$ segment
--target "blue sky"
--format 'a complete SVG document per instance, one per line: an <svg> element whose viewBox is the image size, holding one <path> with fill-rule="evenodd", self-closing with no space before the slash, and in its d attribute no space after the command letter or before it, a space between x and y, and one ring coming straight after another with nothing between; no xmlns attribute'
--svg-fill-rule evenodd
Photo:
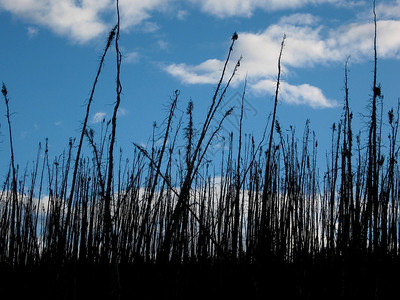
<svg viewBox="0 0 400 300"><path fill-rule="evenodd" d="M231 35L236 31L239 37L234 49L230 71L239 56L243 57L238 73L225 99L224 107L236 106L247 75L245 132L259 138L272 111L280 43L283 35L287 36L282 59L283 72L278 111L278 119L284 129L294 126L300 139L307 119L320 144L319 157L324 162L326 149L330 147L330 127L341 118L344 95L344 65L347 57L351 56L349 63L350 106L355 116L355 132L366 128L364 115L368 115L368 102L372 95L373 47L372 1L312 0L153 0L120 0L122 29L120 45L123 56L121 76L123 91L117 126L117 147L122 147L127 158L133 149L132 142L146 144L151 136L153 122L161 127L171 97L176 89L181 90L178 115L185 111L188 100L193 99L198 127L209 104L229 48ZM16 160L22 167L36 159L38 143L49 139L49 157L59 156L67 147L69 138L78 138L80 126L101 55L109 32L115 23L115 3L111 0L0 0L0 32L2 39L0 50L0 79L8 88L12 118ZM400 0L376 1L378 22L378 77L384 96L384 120L389 109L396 106L399 97L400 69ZM111 51L107 57L94 99L89 125L99 134L101 120L111 118L115 98L115 52ZM0 109L1 117L0 172L5 175L9 161L8 129L4 114L5 106L2 98ZM235 111L221 132L237 131ZM213 146L214 153L218 152L219 146L217 141Z"/></svg>

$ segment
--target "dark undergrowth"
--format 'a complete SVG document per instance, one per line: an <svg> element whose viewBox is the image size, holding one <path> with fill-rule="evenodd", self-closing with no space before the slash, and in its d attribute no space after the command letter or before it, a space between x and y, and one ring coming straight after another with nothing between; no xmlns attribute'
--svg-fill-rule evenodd
<svg viewBox="0 0 400 300"><path fill-rule="evenodd" d="M197 262L181 264L168 263L164 264L144 263L120 264L115 271L110 264L76 263L69 263L62 267L55 265L36 265L11 268L7 265L1 265L1 276L2 290L12 291L12 295L17 299L24 297L32 299L88 299L220 299L238 299L242 297L246 299L333 299L390 299L398 293L398 272L400 265L398 260L384 261L376 261L372 258L358 258L346 263L342 261L330 262L326 260L294 263L270 262L263 267L257 264L233 262ZM118 274L118 280L114 277Z"/></svg>

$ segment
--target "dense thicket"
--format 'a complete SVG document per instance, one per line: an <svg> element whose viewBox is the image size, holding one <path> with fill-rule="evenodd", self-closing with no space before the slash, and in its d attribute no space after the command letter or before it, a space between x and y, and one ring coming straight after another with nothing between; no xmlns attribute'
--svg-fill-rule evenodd
<svg viewBox="0 0 400 300"><path fill-rule="evenodd" d="M204 285L215 295L242 293L254 297L276 292L304 298L328 294L336 297L354 295L386 295L390 282L397 278L391 273L399 258L400 221L399 216L400 190L399 149L397 145L399 110L390 110L385 118L376 116L381 92L376 82L376 63L368 135L364 142L360 135L353 136L346 63L345 72L345 97L342 119L332 127L332 143L325 171L320 175L317 160L318 142L307 121L301 139L297 135L294 128L284 131L275 119L279 90L280 63L284 40L278 62L278 77L272 121L266 127L261 141L242 133L245 87L243 92L239 130L227 136L219 157L214 157L209 151L231 109L220 114L222 101L241 61L236 62L230 76L226 72L237 37L235 33L223 70L201 127L194 128L193 118L194 110L193 103L189 101L185 115L178 115L179 90L172 96L163 128L155 128L152 143L147 148L135 145L129 157L114 158L114 145L117 113L121 92L119 70L121 58L117 43L117 100L112 121L103 123L103 130L99 137L86 126L92 99L105 55L114 37L118 43L119 25L111 32L96 76L76 154L72 139L64 153L53 160L49 158L47 144L39 146L37 160L32 170L21 170L14 162L10 116L7 112L10 139L11 163L0 192L0 261L5 282L11 284L19 277L19 284L30 286L31 274L40 274L56 283L47 293L75 297L78 291L91 291L90 286L101 283L99 291L121 296L143 293L184 297ZM385 141L380 130L385 121L390 133ZM83 142L90 146L91 153L81 154ZM3 84L2 93L8 109L8 91ZM151 291L153 285L161 288Z"/></svg>

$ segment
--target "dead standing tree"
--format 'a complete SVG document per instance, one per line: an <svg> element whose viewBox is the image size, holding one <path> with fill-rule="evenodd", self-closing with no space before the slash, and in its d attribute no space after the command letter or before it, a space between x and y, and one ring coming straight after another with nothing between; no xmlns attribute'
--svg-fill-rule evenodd
<svg viewBox="0 0 400 300"><path fill-rule="evenodd" d="M369 127L368 146L368 163L366 188L367 198L366 209L363 221L363 225L364 231L363 235L364 239L364 246L369 246L367 251L371 254L373 250L376 251L379 246L379 237L380 233L378 224L379 220L378 216L379 210L379 201L378 197L379 193L380 155L380 138L377 134L377 99L382 98L381 87L377 83L377 18L375 8L375 0L373 3L374 27L374 62L373 85L373 95L371 103L371 115ZM365 245L365 241L369 241L367 245Z"/></svg>
<svg viewBox="0 0 400 300"><path fill-rule="evenodd" d="M274 104L274 108L271 125L271 129L270 133L268 146L267 151L267 158L265 170L264 187L262 196L261 219L261 226L259 234L258 249L258 254L260 259L265 255L266 251L270 251L272 246L271 244L272 240L270 229L271 212L268 208L270 204L272 196L271 195L271 167L270 167L272 152L273 134L275 126L276 113L278 101L279 90L280 86L281 66L281 61L286 35L284 35L282 40L281 45L278 61L278 74L276 86Z"/></svg>

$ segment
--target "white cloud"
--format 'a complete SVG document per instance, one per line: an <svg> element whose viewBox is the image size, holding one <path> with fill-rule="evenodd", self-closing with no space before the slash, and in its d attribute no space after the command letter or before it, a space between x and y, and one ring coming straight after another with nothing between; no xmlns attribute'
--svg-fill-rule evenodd
<svg viewBox="0 0 400 300"><path fill-rule="evenodd" d="M380 21L378 24L378 38L377 36L378 43L377 50L379 55L384 58L395 58L400 59L400 21L395 21L387 20L385 21Z"/></svg>
<svg viewBox="0 0 400 300"><path fill-rule="evenodd" d="M320 88L312 86L308 84L302 84L297 86L288 84L289 83L282 82L282 86L281 95L285 102L289 103L298 104L305 104L309 105L314 108L326 108L337 107L338 103L333 100L327 99Z"/></svg>
<svg viewBox="0 0 400 300"><path fill-rule="evenodd" d="M70 37L74 40L80 42L85 42L105 32L108 27L100 18L100 14L109 9L112 2L111 0L83 0L78 3L71 0L0 0L0 6L6 10L21 17L25 18L32 22L49 28L57 34Z"/></svg>
<svg viewBox="0 0 400 300"><path fill-rule="evenodd" d="M192 84L208 84L215 83L219 75L219 71L223 64L220 60L214 59L210 59L196 66L191 66L184 64L172 64L165 67L165 70L172 75L176 77L181 81L185 83Z"/></svg>
<svg viewBox="0 0 400 300"><path fill-rule="evenodd" d="M97 112L92 118L91 122L93 123L97 123L102 122L106 115L106 113L104 112Z"/></svg>
<svg viewBox="0 0 400 300"><path fill-rule="evenodd" d="M105 34L115 22L115 0L82 0L78 1L70 0L0 0L0 8L10 12L31 22L36 25L47 27L59 35L68 37L75 41L83 43ZM310 3L315 4L329 2L334 3L343 2L339 0L190 0L197 3L204 12L222 17L241 16L250 16L255 9L271 10L293 8L300 7ZM164 12L169 10L172 2L178 2L178 0L120 0L121 29L127 30L134 26L145 23L141 29L148 33L156 31L160 28L156 23L147 21L155 10ZM176 15L179 20L186 19L189 13L184 9L178 9Z"/></svg>
<svg viewBox="0 0 400 300"><path fill-rule="evenodd" d="M295 13L284 17L276 24L270 26L261 32L241 32L235 47L235 53L244 57L235 82L242 80L247 73L255 92L269 91L258 87L262 82L274 82L277 70L277 60L281 40L284 32L287 36L282 62L283 66L283 74L289 78L292 72L297 68L308 68L319 64L342 63L348 55L352 55L352 61L362 61L371 58L373 53L373 23L356 22L331 29L321 24L321 18L308 14ZM67 36L75 41L83 43L106 33L115 22L115 0L0 0L0 8L26 19L36 25L48 27L59 35ZM204 12L218 17L249 16L256 10L273 11L287 9L294 9L310 5L330 4L343 7L347 5L366 5L366 1L328 0L190 0ZM400 58L400 0L381 2L376 7L378 17L378 56L386 58ZM159 26L150 20L153 12L158 11L165 12L171 9L170 4L180 0L120 0L121 27L126 30L141 23L139 30L149 33L159 30ZM218 81L224 61L213 58L195 65L176 63L166 66L165 70L183 82L190 84L210 84ZM282 94L293 103L307 103L305 96L309 97L308 104L315 107L333 105L333 102L325 98L321 90L306 84L295 87L287 83L282 85ZM138 61L140 55L136 52L125 53L125 61L133 63ZM186 19L189 13L186 9L179 8L173 13L177 19ZM28 35L35 36L39 30L36 26L28 26ZM168 47L168 41L158 40L158 47L163 48ZM371 11L368 5L368 17L371 22Z"/></svg>
<svg viewBox="0 0 400 300"><path fill-rule="evenodd" d="M277 70L277 60L283 35L287 35L282 60L282 73L288 78L298 68L309 68L316 65L336 63L342 64L350 54L353 61L361 61L370 60L373 55L373 44L374 28L373 23L354 23L336 28L328 29L319 23L320 19L309 14L295 14L283 18L276 24L270 26L262 32L254 33L245 32L239 34L239 38L235 47L234 52L244 56L236 79L243 80L246 73L251 83L250 89L257 93L263 92L273 93L271 83L274 87ZM172 64L166 67L166 71L183 82L191 84L215 83L219 77L222 61L215 59L210 59L198 65ZM305 104L315 107L333 107L337 105L334 101L327 98L319 88L306 83L296 86L291 85L287 82L282 84L281 96L283 101L298 104ZM378 20L378 55L383 58L391 58L400 59L400 21L394 20Z"/></svg>
<svg viewBox="0 0 400 300"><path fill-rule="evenodd" d="M353 23L330 32L330 36L326 41L327 45L342 56L351 54L352 58L355 58L359 60L370 58L373 52L373 47L374 25L371 23ZM400 20L379 20L377 23L377 47L378 55L382 58L400 58Z"/></svg>
<svg viewBox="0 0 400 300"><path fill-rule="evenodd" d="M68 37L80 43L84 43L105 34L112 27L115 22L115 0L83 0L79 1L69 0L0 0L0 8L10 12L35 24L46 27L59 35ZM149 18L154 10L162 10L167 9L169 0L120 0L121 29L128 29L133 26L140 24ZM158 29L158 25L149 22L142 28L148 32L152 32Z"/></svg>
<svg viewBox="0 0 400 300"><path fill-rule="evenodd" d="M243 57L236 80L243 80L246 73L250 82L249 87L250 91L259 95L267 93L273 94L275 90L275 78L277 74L277 61L283 34L287 34L282 61L282 70L285 75L290 75L292 68L309 67L314 64L327 62L340 59L340 53L329 47L320 34L322 27L318 25L318 18L308 14L304 15L297 14L292 17L287 17L281 20L279 24L272 25L263 32L257 33L239 33L239 38L235 47L235 53L240 53ZM166 67L166 71L183 82L193 84L216 83L219 77L224 62L216 59L210 59L196 66L191 66L184 64L173 64ZM335 102L327 98L319 88L306 84L295 86L286 82L282 82L280 94L280 99L285 102L295 104L305 104L315 108L330 107L336 106Z"/></svg>
<svg viewBox="0 0 400 300"><path fill-rule="evenodd" d="M82 0L78 1L70 0L0 0L0 9L4 9L37 25L46 27L62 36L66 36L77 42L84 43L107 33L115 22L115 0ZM244 16L251 16L254 11L258 9L269 11L298 8L311 4L322 4L327 3L338 5L353 3L345 0L191 0L191 2L197 4L203 12L221 17ZM165 12L171 10L171 4L180 0L120 0L121 29L128 30L135 25L144 24L140 29L147 33L159 30L159 25L148 20L155 11ZM377 10L385 16L395 16L400 9L399 0L394 5L378 5ZM180 20L186 19L189 13L186 9L178 9L175 15ZM313 19L298 19L297 22L313 22ZM292 23L296 16L292 15Z"/></svg>
<svg viewBox="0 0 400 300"><path fill-rule="evenodd" d="M239 38L234 48L234 52L244 56L237 77L242 80L247 73L249 78L257 78L262 79L266 77L272 78L276 76L277 70L277 60L283 35L286 34L287 38L282 60L284 73L288 74L292 68L309 67L318 63L325 63L333 60L338 61L343 60L348 54L344 55L339 51L334 48L330 47L329 43L321 36L322 27L317 22L319 19L309 14L295 14L284 18L277 24L269 26L265 31L258 33L239 33ZM216 59L210 59L197 65L175 64L171 64L165 68L168 73L178 78L183 82L192 84L199 83L215 83L219 76L223 65L223 61Z"/></svg>
<svg viewBox="0 0 400 300"><path fill-rule="evenodd" d="M320 88L312 86L308 84L292 85L284 81L281 81L280 86L278 98L282 101L290 104L301 105L308 105L314 108L330 108L339 106L337 102L329 99L325 96ZM261 95L266 93L270 94L274 94L276 89L276 82L272 80L267 79L265 80L261 80L251 86L252 91Z"/></svg>
<svg viewBox="0 0 400 300"><path fill-rule="evenodd" d="M162 11L167 9L169 4L173 0L145 0L147 1L139 0L120 0L120 11L122 27L124 30L132 26L138 25L151 16L151 12L156 11Z"/></svg>

